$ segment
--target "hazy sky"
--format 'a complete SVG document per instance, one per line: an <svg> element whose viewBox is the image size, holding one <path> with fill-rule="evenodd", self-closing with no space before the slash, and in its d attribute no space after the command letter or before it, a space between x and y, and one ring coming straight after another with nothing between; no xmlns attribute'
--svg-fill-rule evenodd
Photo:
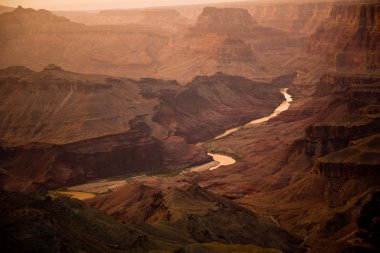
<svg viewBox="0 0 380 253"><path fill-rule="evenodd" d="M153 6L181 5L190 4L196 4L218 2L235 2L243 0L108 0L110 1L102 0L0 0L0 5L15 7L19 5L24 7L28 7L37 9L62 10L92 10L101 9L124 8L137 8Z"/></svg>

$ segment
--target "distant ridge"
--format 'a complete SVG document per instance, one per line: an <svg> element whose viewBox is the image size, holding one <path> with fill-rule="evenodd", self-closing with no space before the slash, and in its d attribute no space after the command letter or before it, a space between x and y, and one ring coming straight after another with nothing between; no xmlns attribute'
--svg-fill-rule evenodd
<svg viewBox="0 0 380 253"><path fill-rule="evenodd" d="M6 6L0 5L0 14L7 12L10 12L14 10L16 8Z"/></svg>

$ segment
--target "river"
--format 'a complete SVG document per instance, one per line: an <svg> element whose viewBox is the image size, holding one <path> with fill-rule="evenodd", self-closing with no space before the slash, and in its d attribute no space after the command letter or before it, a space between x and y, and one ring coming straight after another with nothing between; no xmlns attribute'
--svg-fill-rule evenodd
<svg viewBox="0 0 380 253"><path fill-rule="evenodd" d="M271 119L278 116L281 112L288 110L293 100L291 95L288 92L288 88L284 88L279 91L284 95L285 101L282 102L274 111L271 115L261 118L253 120L243 126L235 127L225 131L224 133L214 138L216 140L227 136L239 130L240 129L266 122ZM212 153L208 153L209 155L213 157L214 161L218 162L218 165L212 166L214 167L209 168L209 170L213 170L219 168L220 166L229 165L236 163L236 160L229 156L218 154Z"/></svg>
<svg viewBox="0 0 380 253"><path fill-rule="evenodd" d="M121 180L123 181L113 179L115 180L103 180L91 183L88 183L68 188L68 191L54 191L56 193L69 196L73 198L82 199L92 198L92 197L96 196L95 194L103 193L112 190L114 190L127 184L127 180ZM271 115L261 118L253 120L243 126L235 127L225 131L224 133L214 138L216 140L227 136L243 128L251 127L251 126L266 122L271 119L277 116L282 112L288 110L293 100L291 95L287 92L289 88L284 88L279 90L284 96L285 100L277 107ZM206 164L194 167L187 169L188 172L199 172L207 170L213 170L217 169L222 166L231 165L237 162L236 160L229 156L221 154L208 152L208 155L212 156L214 161Z"/></svg>

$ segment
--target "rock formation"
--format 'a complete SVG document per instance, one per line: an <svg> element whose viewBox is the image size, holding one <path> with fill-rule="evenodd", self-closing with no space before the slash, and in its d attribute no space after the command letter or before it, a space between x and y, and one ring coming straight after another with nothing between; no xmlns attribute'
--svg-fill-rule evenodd
<svg viewBox="0 0 380 253"><path fill-rule="evenodd" d="M214 194L196 185L186 185L179 188L176 187L166 191L155 190L148 186L140 185L129 185L117 192L101 196L88 201L90 205L104 211L120 220L135 223L145 222L157 229L159 228L177 231L178 235L189 234L195 241L204 243L211 242L217 242L227 244L255 244L262 247L269 248L276 248L286 252L303 252L306 250L300 245L301 241L287 232L281 229L274 221L267 217L262 217L247 209L239 206L229 200ZM121 203L128 203L127 205Z"/></svg>
<svg viewBox="0 0 380 253"><path fill-rule="evenodd" d="M325 56L328 62L339 71L376 71L379 67L379 50L377 41L380 41L380 22L379 18L380 6L378 3L361 3L345 4L344 3L334 5L329 18L321 24L311 38L306 47L308 52Z"/></svg>
<svg viewBox="0 0 380 253"><path fill-rule="evenodd" d="M275 85L255 82L239 77L228 76L221 73L210 77L198 77L184 87L173 81L166 81L146 78L138 80L97 75L86 75L66 71L55 65L49 65L40 72L35 72L24 67L10 67L0 71L0 79L2 103L0 107L1 117L0 121L2 184L4 188L28 191L36 189L51 189L92 179L134 173L183 168L207 162L211 159L202 148L194 145L196 142L206 140L232 126L269 113L282 98ZM22 187L18 182L23 181Z"/></svg>

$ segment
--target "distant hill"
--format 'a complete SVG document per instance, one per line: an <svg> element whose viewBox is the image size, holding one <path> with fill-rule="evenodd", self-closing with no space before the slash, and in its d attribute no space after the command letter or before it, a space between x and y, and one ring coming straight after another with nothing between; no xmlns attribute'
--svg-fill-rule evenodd
<svg viewBox="0 0 380 253"><path fill-rule="evenodd" d="M0 5L0 14L4 13L5 12L10 12L14 10L16 8L5 6Z"/></svg>

